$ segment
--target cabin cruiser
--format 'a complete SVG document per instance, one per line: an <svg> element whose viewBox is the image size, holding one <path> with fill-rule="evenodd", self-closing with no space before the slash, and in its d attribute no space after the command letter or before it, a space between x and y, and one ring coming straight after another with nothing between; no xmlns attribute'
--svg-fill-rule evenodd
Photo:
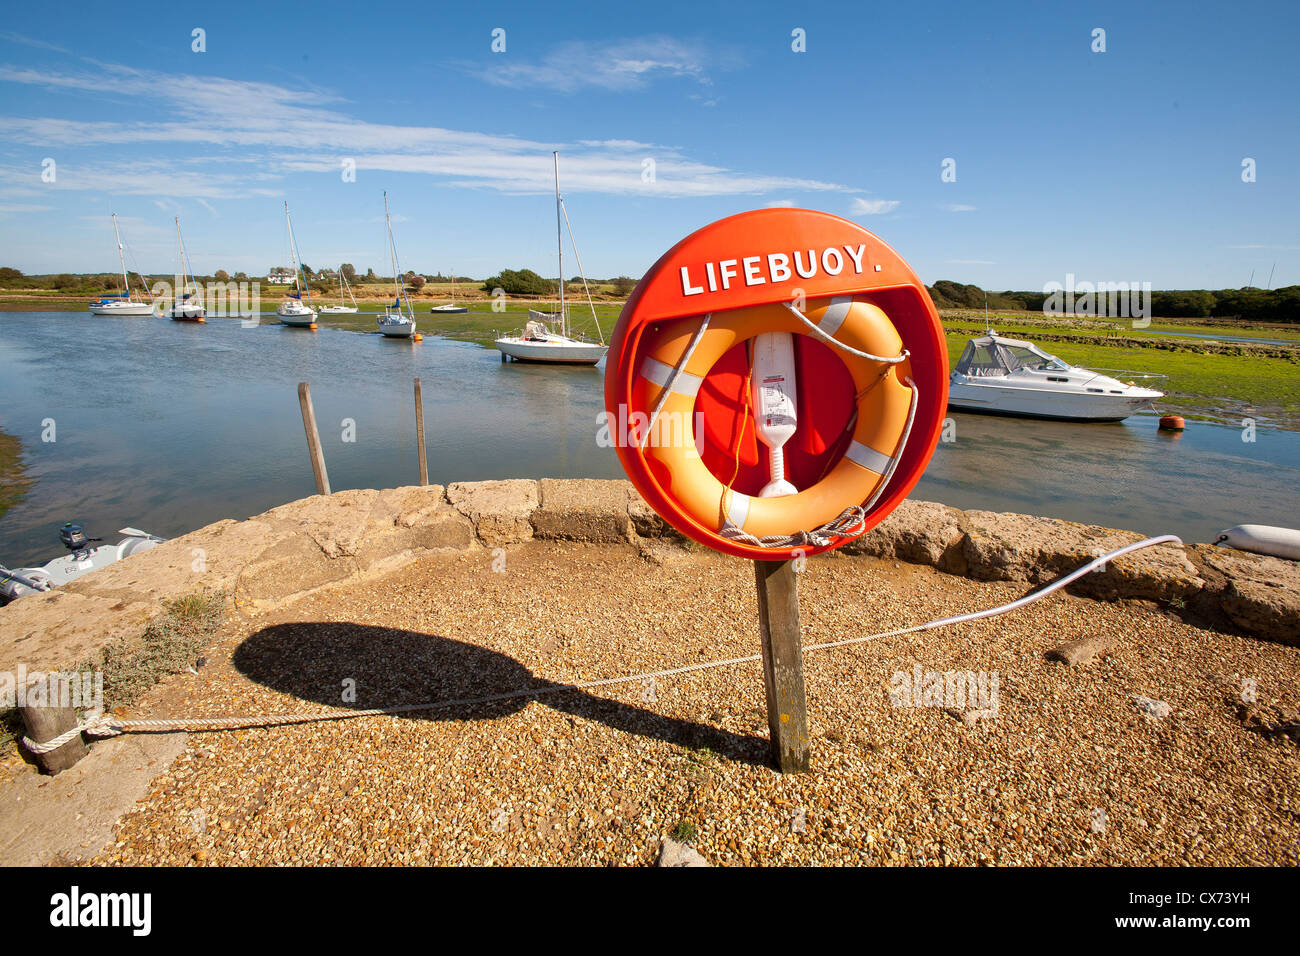
<svg viewBox="0 0 1300 956"><path fill-rule="evenodd" d="M1119 422L1165 396L1162 392L1112 378L1090 369L1072 366L1027 341L1008 338L990 330L983 336L969 340L950 378L948 405L951 409L1023 417L1092 422Z"/></svg>
<svg viewBox="0 0 1300 956"><path fill-rule="evenodd" d="M87 537L81 525L66 523L59 529L60 540L69 553L54 559L40 567L28 567L9 570L0 565L0 604L6 604L18 598L64 585L89 572L114 563L132 554L150 550L165 539L134 528L122 528L118 533L125 536L118 544L91 545L104 539Z"/></svg>
<svg viewBox="0 0 1300 956"><path fill-rule="evenodd" d="M300 300L296 294L292 294L277 307L277 315L282 324L293 327L312 327L316 321L316 312Z"/></svg>

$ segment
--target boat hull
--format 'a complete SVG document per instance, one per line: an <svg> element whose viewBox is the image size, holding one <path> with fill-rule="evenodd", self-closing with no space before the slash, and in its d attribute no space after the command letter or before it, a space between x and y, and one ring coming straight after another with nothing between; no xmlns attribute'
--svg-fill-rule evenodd
<svg viewBox="0 0 1300 956"><path fill-rule="evenodd" d="M948 409L1010 417L1082 422L1119 422L1151 406L1160 393L1113 395L1059 393L1036 389L1022 389L992 385L971 385L952 383L949 390Z"/></svg>
<svg viewBox="0 0 1300 956"><path fill-rule="evenodd" d="M494 344L502 354L515 361L542 364L587 365L597 365L605 356L608 347L586 343L576 342L557 343L553 342L535 342L519 339L506 338L497 340Z"/></svg>
<svg viewBox="0 0 1300 956"><path fill-rule="evenodd" d="M430 313L435 314L463 314L468 312L468 309L464 307L448 306L440 306L430 308Z"/></svg>
<svg viewBox="0 0 1300 956"><path fill-rule="evenodd" d="M322 308L320 311L321 314L356 314L359 310L353 307L337 306L328 306Z"/></svg>
<svg viewBox="0 0 1300 956"><path fill-rule="evenodd" d="M92 304L88 307L89 313L100 316L151 316L154 310L152 303L130 302L121 304L99 305Z"/></svg>

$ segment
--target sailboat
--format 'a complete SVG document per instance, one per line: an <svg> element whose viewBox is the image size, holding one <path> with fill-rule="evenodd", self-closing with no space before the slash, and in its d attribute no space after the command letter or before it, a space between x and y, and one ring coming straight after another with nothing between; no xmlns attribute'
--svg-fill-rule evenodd
<svg viewBox="0 0 1300 956"><path fill-rule="evenodd" d="M453 273L452 282L451 303L438 306L431 307L430 312L434 314L460 314L467 313L468 308L455 305L455 276Z"/></svg>
<svg viewBox="0 0 1300 956"><path fill-rule="evenodd" d="M378 329L384 336L398 338L410 338L417 332L412 308L404 290L392 232L386 190L384 194L385 215L395 286L395 302L390 306L386 304L384 315L377 318Z"/></svg>
<svg viewBox="0 0 1300 956"><path fill-rule="evenodd" d="M302 274L301 265L292 228L287 200L285 206L286 223L292 260L294 267L294 289L277 308L277 314L281 323L287 326L298 327L315 328L316 313L302 297L310 298L310 291Z"/></svg>
<svg viewBox="0 0 1300 956"><path fill-rule="evenodd" d="M176 321L193 321L201 323L205 322L205 310L202 300L202 294L185 253L178 216L175 220L178 242L178 253L181 273L177 276L177 288L173 296L173 304L169 312L170 317ZM195 287L195 292L188 291L191 280Z"/></svg>
<svg viewBox="0 0 1300 956"><path fill-rule="evenodd" d="M568 316L565 306L565 282L563 276L562 238L561 217L568 224L568 219L559 190L558 173L558 150L553 153L554 162L557 227L557 251L559 266L559 312L553 314L529 310L529 320L522 331L496 339L495 345L502 354L502 362L509 358L516 361L557 364L596 365L605 355L609 347L602 342L597 343L570 337ZM587 288L588 303L599 335L600 326ZM585 288L586 282L579 256L578 264ZM551 331L550 325L558 325L560 332ZM573 242L571 224L568 231ZM574 241L574 251L577 258L577 247Z"/></svg>
<svg viewBox="0 0 1300 956"><path fill-rule="evenodd" d="M320 314L354 314L358 312L357 303L341 267L338 272L340 301L338 305L330 305L320 308ZM344 304L344 291L352 302L351 307Z"/></svg>
<svg viewBox="0 0 1300 956"><path fill-rule="evenodd" d="M88 309L91 314L105 316L111 315L140 316L152 315L154 305L149 301L137 299L132 296L125 261L123 248L115 212L111 216L121 264L124 292L120 293L106 293L97 301L89 304ZM144 289L148 295L147 282Z"/></svg>

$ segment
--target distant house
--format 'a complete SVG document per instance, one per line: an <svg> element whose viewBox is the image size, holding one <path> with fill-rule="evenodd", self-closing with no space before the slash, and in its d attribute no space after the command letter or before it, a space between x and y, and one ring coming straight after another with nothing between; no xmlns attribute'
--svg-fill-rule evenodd
<svg viewBox="0 0 1300 956"><path fill-rule="evenodd" d="M275 268L270 271L267 276L266 281L272 284L282 284L292 282L294 278L294 272L286 268Z"/></svg>

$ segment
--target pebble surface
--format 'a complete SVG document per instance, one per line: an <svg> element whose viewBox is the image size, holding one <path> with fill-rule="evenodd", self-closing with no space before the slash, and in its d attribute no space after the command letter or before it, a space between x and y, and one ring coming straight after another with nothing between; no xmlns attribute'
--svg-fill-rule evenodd
<svg viewBox="0 0 1300 956"><path fill-rule="evenodd" d="M1296 865L1300 858L1300 749L1290 737L1257 733L1238 716L1244 693L1264 705L1294 708L1300 695L1300 649L1195 628L1148 603L1105 603L1059 594L1008 616L807 654L805 661L813 770L784 777L768 767L762 666L748 663L603 688L448 707L439 711L237 731L191 733L187 749L120 823L114 840L94 862L101 865L494 864L650 865L666 835L687 823L694 848L713 865L1211 865ZM537 541L503 551L427 557L385 578L313 595L285 609L232 620L202 669L164 680L128 715L144 717L271 714L479 697L555 682L590 680L759 653L753 575L748 563L694 550L659 549L650 561L630 546ZM805 645L839 640L1005 603L1025 593L1017 584L976 582L917 566L830 555L809 560L799 579ZM889 692L919 664L923 672L970 671L998 677L996 707L896 706ZM1046 659L1046 652L1066 641L1101 633L1114 643L1111 656L1074 668ZM1170 715L1156 721L1133 705L1136 696L1169 703Z"/></svg>

